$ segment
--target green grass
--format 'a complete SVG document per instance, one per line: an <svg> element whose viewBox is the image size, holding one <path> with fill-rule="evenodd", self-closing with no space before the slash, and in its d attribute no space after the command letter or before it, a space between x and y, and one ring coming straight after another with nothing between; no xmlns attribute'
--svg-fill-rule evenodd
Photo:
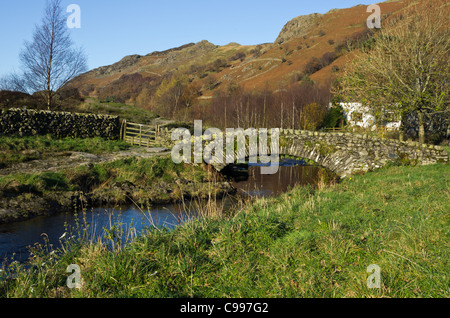
<svg viewBox="0 0 450 318"><path fill-rule="evenodd" d="M114 184L120 182L129 182L138 187L144 188L151 188L155 182L164 181L170 183L181 178L187 182L198 183L203 182L207 177L207 173L200 167L195 167L191 165L175 165L169 156L164 157L153 157L145 159L133 157L114 161L109 163L101 163L90 166L83 166L64 169L58 172L48 172L27 174L23 173L12 174L4 176L0 176L0 191L6 192L35 193L41 194L56 191L83 191L87 193L95 190L108 189Z"/></svg>
<svg viewBox="0 0 450 318"><path fill-rule="evenodd" d="M4 168L16 163L20 163L47 157L52 156L56 153L69 151L80 152L85 152L95 154L99 154L109 152L115 152L129 149L130 145L123 141L119 140L106 140L99 137L82 139L83 138L66 138L58 139L49 135L44 136L20 137L0 136L0 168Z"/></svg>
<svg viewBox="0 0 450 318"><path fill-rule="evenodd" d="M152 112L135 106L129 105L123 103L109 102L101 102L94 98L90 98L88 102L86 102L79 106L79 111L90 113L111 115L115 116L119 116L122 120L126 120L132 122L144 124L151 124L154 119L160 117Z"/></svg>
<svg viewBox="0 0 450 318"><path fill-rule="evenodd" d="M393 166L350 178L337 185L317 190L310 188L297 188L277 198L262 199L227 218L205 218L182 226L173 231L160 230L151 232L129 245L118 247L113 251L101 243L66 244L64 250L50 256L36 253L30 270L19 264L14 264L15 279L0 279L0 296L5 297L256 297L449 297L449 172L447 164L416 167ZM68 264L77 264L81 267L82 288L69 290L66 286ZM381 289L369 289L366 284L368 276L367 267L376 263L381 269Z"/></svg>

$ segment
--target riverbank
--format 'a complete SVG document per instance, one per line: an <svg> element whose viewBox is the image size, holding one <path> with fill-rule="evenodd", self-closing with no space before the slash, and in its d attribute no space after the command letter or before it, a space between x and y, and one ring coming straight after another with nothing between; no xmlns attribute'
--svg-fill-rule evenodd
<svg viewBox="0 0 450 318"><path fill-rule="evenodd" d="M7 166L0 170L0 224L21 221L38 216L77 210L87 206L92 207L120 206L134 204L138 204L144 207L156 204L167 204L190 198L203 198L211 195L220 197L235 190L232 186L206 165L175 165L171 159L167 149L157 148L148 149L142 148L131 148L120 141L98 141L98 148L92 140L87 142L89 146L75 149L89 152L78 152L65 141L55 146L57 151L51 156L44 156L35 148L42 149L36 144L40 137L30 139L31 145L20 147L9 154L3 153L3 158L17 158L17 153L25 151L27 155L36 154L41 158L22 160L15 163L9 162ZM77 146L83 143L72 143ZM50 139L49 143L57 143Z"/></svg>
<svg viewBox="0 0 450 318"><path fill-rule="evenodd" d="M119 246L112 250L106 245L94 242L63 242L65 247L49 254L36 252L27 271L23 265L14 265L15 279L3 279L0 285L0 296L6 297L261 297L448 297L449 248L447 234L449 224L448 213L449 209L448 164L437 164L428 166L391 166L363 175L353 176L336 185L319 189L308 187L298 187L276 198L263 198L227 217L209 217L185 224L172 231L159 230L150 232L129 245ZM82 282L81 289L66 288L66 267L71 264L80 265ZM374 263L382 270L380 288L369 289L367 285L368 267Z"/></svg>

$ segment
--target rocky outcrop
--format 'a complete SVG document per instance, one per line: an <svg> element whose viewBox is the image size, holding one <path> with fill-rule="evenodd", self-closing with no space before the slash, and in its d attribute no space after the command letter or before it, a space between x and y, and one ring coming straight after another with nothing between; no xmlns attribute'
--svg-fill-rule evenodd
<svg viewBox="0 0 450 318"><path fill-rule="evenodd" d="M318 13L313 13L313 14L301 16L295 18L288 22L283 28L281 32L275 42L275 44L281 44L293 38L301 37L309 33L312 27L316 25L321 19L323 15Z"/></svg>
<svg viewBox="0 0 450 318"><path fill-rule="evenodd" d="M93 70L94 71L90 71L95 75L93 76L104 76L112 74L120 71L121 72L132 66L136 65L140 60L142 56L138 55L131 55L125 57L120 61L114 64L108 66L104 66Z"/></svg>

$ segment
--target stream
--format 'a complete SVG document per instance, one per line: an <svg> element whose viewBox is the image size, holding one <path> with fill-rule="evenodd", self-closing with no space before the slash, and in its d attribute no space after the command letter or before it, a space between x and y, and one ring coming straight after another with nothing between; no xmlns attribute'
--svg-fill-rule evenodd
<svg viewBox="0 0 450 318"><path fill-rule="evenodd" d="M187 203L184 209L180 204L172 204L152 207L149 211L144 212L135 206L117 209L107 208L98 208L76 213L65 213L39 217L16 223L0 225L0 257L1 263L9 263L13 261L25 262L30 255L29 246L52 244L54 248L61 248L61 241L71 236L75 236L84 230L89 233L89 237L98 238L111 233L112 226L119 223L125 234L121 234L123 239L130 241L141 233L144 229L165 227L173 230L179 225L199 217L194 205ZM242 194L256 197L278 195L287 191L296 185L303 185L316 184L318 172L321 168L316 166L307 166L304 162L290 159L282 159L280 163L279 172L273 175L260 175L260 165L234 166L235 177L231 184Z"/></svg>

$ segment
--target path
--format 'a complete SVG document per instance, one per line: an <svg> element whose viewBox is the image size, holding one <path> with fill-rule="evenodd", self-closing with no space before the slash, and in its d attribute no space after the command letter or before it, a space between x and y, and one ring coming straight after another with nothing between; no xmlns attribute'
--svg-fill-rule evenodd
<svg viewBox="0 0 450 318"><path fill-rule="evenodd" d="M111 153L106 153L98 155L80 152L64 152L52 154L52 156L44 159L40 159L22 163L15 164L5 169L0 169L0 176L19 173L31 173L54 172L69 168L107 162L111 162L122 159L131 157L146 158L157 156L162 156L170 154L170 150L163 148L150 148L136 147L128 150Z"/></svg>

